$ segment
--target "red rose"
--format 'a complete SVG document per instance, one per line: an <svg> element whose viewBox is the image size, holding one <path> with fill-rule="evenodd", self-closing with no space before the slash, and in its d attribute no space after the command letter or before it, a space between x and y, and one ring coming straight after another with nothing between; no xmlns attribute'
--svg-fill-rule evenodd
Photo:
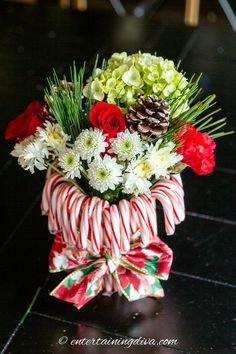
<svg viewBox="0 0 236 354"><path fill-rule="evenodd" d="M5 134L5 139L16 138L20 141L22 141L29 136L35 133L38 126L39 127L43 127L43 121L41 117L42 111L42 107L38 101L32 101L27 107L24 112L20 114L17 118L9 122Z"/></svg>
<svg viewBox="0 0 236 354"><path fill-rule="evenodd" d="M216 145L213 139L209 135L200 132L195 128L191 124L185 125L177 135L180 140L180 147L177 149L177 153L182 155L183 157L182 161L188 165L193 169L196 174L203 175L208 174L212 172L215 165L214 152Z"/></svg>
<svg viewBox="0 0 236 354"><path fill-rule="evenodd" d="M95 127L100 129L104 132L103 133L108 135L106 140L109 142L110 138L112 138L116 137L118 132L120 132L124 131L125 127L125 120L122 114L121 110L118 106L101 101L96 104L93 105L89 115L89 119L91 124Z"/></svg>

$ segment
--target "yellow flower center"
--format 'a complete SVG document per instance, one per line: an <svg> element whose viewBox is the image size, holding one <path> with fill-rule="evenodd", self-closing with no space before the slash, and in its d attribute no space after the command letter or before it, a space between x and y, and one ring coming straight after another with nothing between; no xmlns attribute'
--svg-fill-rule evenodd
<svg viewBox="0 0 236 354"><path fill-rule="evenodd" d="M53 141L60 141L61 139L61 135L57 132L56 131L52 132L49 136L49 139Z"/></svg>

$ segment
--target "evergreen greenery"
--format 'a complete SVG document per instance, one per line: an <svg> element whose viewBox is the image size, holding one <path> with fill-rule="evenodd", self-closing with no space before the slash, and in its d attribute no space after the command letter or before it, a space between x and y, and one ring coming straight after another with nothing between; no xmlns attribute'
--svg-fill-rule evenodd
<svg viewBox="0 0 236 354"><path fill-rule="evenodd" d="M90 91L88 97L84 97L83 92L84 85L86 81L85 76L86 66L85 64L78 71L74 62L70 70L70 80L68 81L65 75L61 81L54 69L53 77L48 79L49 88L45 90L45 96L51 111L56 120L62 127L65 133L71 136L72 143L82 130L89 127L89 115L92 105L92 96ZM175 93L178 88L165 99L170 105L170 124L168 132L163 137L165 141L173 140L176 134L185 124L192 124L200 131L204 131L213 138L217 138L223 136L234 133L232 131L227 132L219 130L226 125L226 117L214 120L214 115L222 110L220 108L212 109L216 104L215 95L210 95L202 100L196 101L202 91L199 87L200 75L196 80L194 74L184 89L182 89L180 95L176 96ZM98 60L97 56L94 66L90 83L95 79ZM102 60L102 66L103 70L106 66L106 61ZM182 84L180 79L179 85Z"/></svg>

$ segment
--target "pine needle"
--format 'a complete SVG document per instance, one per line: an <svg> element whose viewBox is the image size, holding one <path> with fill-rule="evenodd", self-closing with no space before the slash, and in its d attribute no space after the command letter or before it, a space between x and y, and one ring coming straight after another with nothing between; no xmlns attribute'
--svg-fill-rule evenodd
<svg viewBox="0 0 236 354"><path fill-rule="evenodd" d="M91 95L87 98L83 97L83 92L85 79L84 77L86 69L86 64L84 64L78 71L74 62L70 70L70 81L64 75L63 80L60 80L55 70L53 72L53 77L48 79L49 88L45 89L45 94L49 107L58 123L60 124L65 132L71 136L73 142L81 131L89 126L89 113L91 109ZM97 66L98 58L97 56L93 71L93 75L95 75Z"/></svg>

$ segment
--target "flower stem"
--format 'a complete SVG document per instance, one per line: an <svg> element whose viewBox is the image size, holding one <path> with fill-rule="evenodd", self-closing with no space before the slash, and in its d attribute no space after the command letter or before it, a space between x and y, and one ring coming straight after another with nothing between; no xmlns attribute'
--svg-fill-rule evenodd
<svg viewBox="0 0 236 354"><path fill-rule="evenodd" d="M56 166L49 162L47 162L47 165L57 172L61 175L66 178L64 173L56 167ZM79 189L83 194L87 194L73 179L68 179L67 177L67 180Z"/></svg>

